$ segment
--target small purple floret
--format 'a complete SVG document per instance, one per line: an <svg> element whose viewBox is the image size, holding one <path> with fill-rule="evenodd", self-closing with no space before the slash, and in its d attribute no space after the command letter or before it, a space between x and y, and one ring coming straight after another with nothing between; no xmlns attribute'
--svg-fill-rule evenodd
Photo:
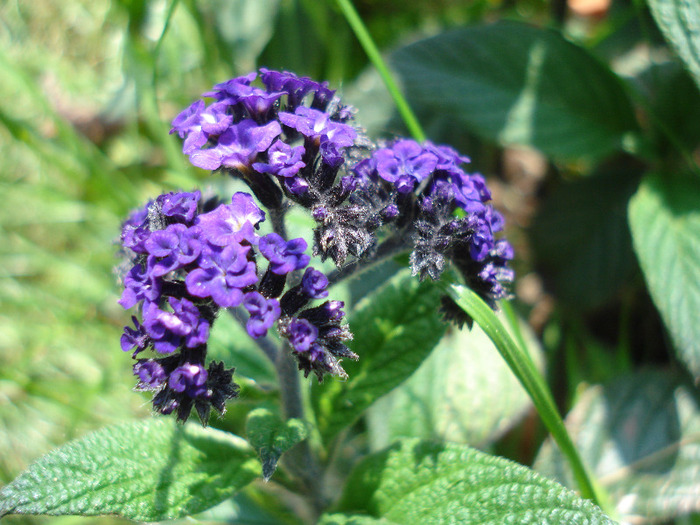
<svg viewBox="0 0 700 525"><path fill-rule="evenodd" d="M302 289L307 296L312 299L320 299L328 296L328 292L326 289L328 285L328 279L323 273L310 267L306 269L301 281Z"/></svg>
<svg viewBox="0 0 700 525"><path fill-rule="evenodd" d="M200 263L201 267L190 272L185 279L188 292L197 297L210 297L220 306L225 308L237 306L241 304L243 297L242 289L257 282L258 278L255 271L255 263L247 260L247 254L251 247L232 244L224 248L211 246L203 251Z"/></svg>
<svg viewBox="0 0 700 525"><path fill-rule="evenodd" d="M279 275L287 274L293 271L301 269L307 266L311 258L303 252L307 249L307 242L301 238L293 239L289 241L285 241L281 236L275 233L270 233L260 239L259 246L260 251L263 256L270 261L270 267L272 272Z"/></svg>
<svg viewBox="0 0 700 525"><path fill-rule="evenodd" d="M255 339L263 337L267 334L267 330L272 327L274 323L279 317L281 313L279 302L275 299L267 299L257 292L249 292L244 296L243 305L250 314L250 318L247 322L246 327L248 334Z"/></svg>
<svg viewBox="0 0 700 525"><path fill-rule="evenodd" d="M289 340L294 349L298 352L304 352L308 351L312 344L318 337L318 328L305 319L293 319L288 328L289 336Z"/></svg>
<svg viewBox="0 0 700 525"><path fill-rule="evenodd" d="M168 383L170 388L177 392L185 392L190 398L202 397L206 396L207 392L206 383L208 375L207 371L202 365L188 363L176 368L170 375Z"/></svg>

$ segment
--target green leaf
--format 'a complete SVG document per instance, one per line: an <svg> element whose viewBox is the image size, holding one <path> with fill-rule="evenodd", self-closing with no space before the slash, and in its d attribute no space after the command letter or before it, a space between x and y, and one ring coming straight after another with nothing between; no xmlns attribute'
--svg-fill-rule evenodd
<svg viewBox="0 0 700 525"><path fill-rule="evenodd" d="M270 409L262 407L254 410L249 413L246 423L246 435L250 443L258 453L262 462L263 480L268 481L275 472L278 461L282 454L307 437L308 431L303 421L296 419L282 420L279 415Z"/></svg>
<svg viewBox="0 0 700 525"><path fill-rule="evenodd" d="M504 459L489 455L463 445L448 443L433 443L412 439L401 442L382 452L365 458L351 473L336 510L345 513L361 513L402 525L452 523L481 525L510 523L527 524L570 524L574 523L603 524L614 523L592 503L579 497L573 492L525 467Z"/></svg>
<svg viewBox="0 0 700 525"><path fill-rule="evenodd" d="M394 54L392 61L402 79L409 101L437 112L454 116L480 135L504 144L518 144L529 145L554 156L575 157L601 155L621 148L626 134L637 129L632 107L619 80L613 73L584 50L565 40L559 33L513 22L502 21L491 25L471 27L441 34L407 46Z"/></svg>
<svg viewBox="0 0 700 525"><path fill-rule="evenodd" d="M108 427L71 442L42 457L0 492L0 514L92 515L111 514L142 521L153 521L170 519L203 511L219 503L260 475L260 465L251 447L241 438L227 433L194 425L177 425L172 419L151 419L144 421Z"/></svg>
<svg viewBox="0 0 700 525"><path fill-rule="evenodd" d="M317 525L393 525L396 523L385 519L381 519L360 515L331 514L327 514L322 516Z"/></svg>
<svg viewBox="0 0 700 525"><path fill-rule="evenodd" d="M568 416L566 422L584 460L596 475L598 482L605 487L621 518L628 522L666 521L678 515L700 512L700 479L697 475L700 465L700 394L690 383L668 372L645 371L623 377L606 386L593 386L584 391ZM535 464L537 470L570 486L572 481L568 466L557 448L548 440L540 452Z"/></svg>
<svg viewBox="0 0 700 525"><path fill-rule="evenodd" d="M634 247L646 280L651 296L671 334L679 358L683 360L695 377L700 377L700 275L700 182L697 178L665 177L653 174L647 176L630 202L629 219Z"/></svg>
<svg viewBox="0 0 700 525"><path fill-rule="evenodd" d="M472 330L454 331L449 332L416 372L400 386L376 402L368 411L367 417L370 433L370 442L374 451L383 448L399 437L416 437L482 445L492 442L509 429L532 405L520 383L510 370L486 334L475 324ZM542 355L533 335L529 332L528 348L533 359L542 364Z"/></svg>
<svg viewBox="0 0 700 525"><path fill-rule="evenodd" d="M360 356L358 362L342 362L350 378L345 382L330 379L316 386L312 398L314 402L319 427L324 438L329 439L351 423L378 398L392 390L413 373L438 343L446 328L438 313L441 291L429 281L421 283L406 270L396 275L385 285L359 303L348 322L355 338L350 345L352 350Z"/></svg>
<svg viewBox="0 0 700 525"><path fill-rule="evenodd" d="M671 44L693 76L696 83L700 88L700 3L690 0L649 0L649 7L656 22L667 40Z"/></svg>
<svg viewBox="0 0 700 525"><path fill-rule="evenodd" d="M537 218L533 231L533 242L538 263L544 272L552 276L557 297L578 310L590 309L599 306L620 290L634 274L636 266L626 215L627 205L638 184L640 174L628 167L609 165L591 177L573 182L563 182L547 199Z"/></svg>

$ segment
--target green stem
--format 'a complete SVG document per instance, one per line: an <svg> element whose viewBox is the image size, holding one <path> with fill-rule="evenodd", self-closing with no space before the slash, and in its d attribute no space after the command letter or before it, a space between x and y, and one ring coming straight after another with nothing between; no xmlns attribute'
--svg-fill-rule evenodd
<svg viewBox="0 0 700 525"><path fill-rule="evenodd" d="M351 0L336 0L338 5L368 57L377 70L386 86L396 105L398 110L410 133L417 141L422 142L427 138L421 127L415 115L406 100L403 96L366 27L352 4Z"/></svg>
<svg viewBox="0 0 700 525"><path fill-rule="evenodd" d="M551 394L544 380L523 348L515 343L493 311L476 293L464 286L442 284L446 292L461 308L471 316L490 338L505 361L528 393L545 425L571 466L575 478L582 496L591 500L600 506L603 499L592 482L559 414Z"/></svg>

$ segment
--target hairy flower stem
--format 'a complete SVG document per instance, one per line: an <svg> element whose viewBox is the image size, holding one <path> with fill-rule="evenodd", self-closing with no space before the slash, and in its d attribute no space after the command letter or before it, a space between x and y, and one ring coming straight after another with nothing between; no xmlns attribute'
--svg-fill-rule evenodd
<svg viewBox="0 0 700 525"><path fill-rule="evenodd" d="M300 480L312 506L317 520L327 506L323 496L322 476L318 459L311 450L308 439L297 444L285 454L284 461L291 473ZM286 419L296 418L305 421L305 413L299 378L299 373L296 362L291 354L289 343L285 343L280 350L273 361L278 377L283 414ZM286 239L285 208L271 208L269 212L274 232Z"/></svg>
<svg viewBox="0 0 700 525"><path fill-rule="evenodd" d="M379 263L402 252L407 250L408 247L400 233L390 237L380 244L375 252L369 257L357 260L347 265L328 274L329 287L362 272Z"/></svg>

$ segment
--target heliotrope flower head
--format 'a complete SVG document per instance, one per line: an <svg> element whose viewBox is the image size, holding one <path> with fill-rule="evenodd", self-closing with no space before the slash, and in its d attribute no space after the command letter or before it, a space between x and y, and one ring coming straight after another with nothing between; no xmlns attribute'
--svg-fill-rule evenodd
<svg viewBox="0 0 700 525"><path fill-rule="evenodd" d="M167 193L131 214L122 227L121 242L132 266L124 271L124 290L119 304L140 310L121 337L122 350L134 353L137 389L152 391L154 410L186 420L193 407L205 423L212 407L222 414L226 402L239 391L223 363L206 362L208 336L222 309L235 308L251 339L263 339L275 328L306 375L347 377L341 360L359 358L346 344L353 337L345 321L344 303L329 299L329 278L311 264L306 240L285 238L284 215L293 206L305 209L314 221L312 255L335 263L341 276L346 269L364 265L403 248L410 252L411 271L420 279L437 279L451 265L468 285L492 305L508 295L514 275L508 264L513 257L512 246L497 234L503 229L503 218L490 204L491 196L483 176L465 170L470 160L451 147L402 138L373 145L354 122L354 109L344 105L328 84L288 72L263 69L219 83L174 118L171 131L183 139L183 152L194 166L227 174L244 182L251 192L236 192L230 200L202 199L200 191ZM464 321L446 299L447 318ZM259 232L267 216L270 220L272 233Z"/></svg>

